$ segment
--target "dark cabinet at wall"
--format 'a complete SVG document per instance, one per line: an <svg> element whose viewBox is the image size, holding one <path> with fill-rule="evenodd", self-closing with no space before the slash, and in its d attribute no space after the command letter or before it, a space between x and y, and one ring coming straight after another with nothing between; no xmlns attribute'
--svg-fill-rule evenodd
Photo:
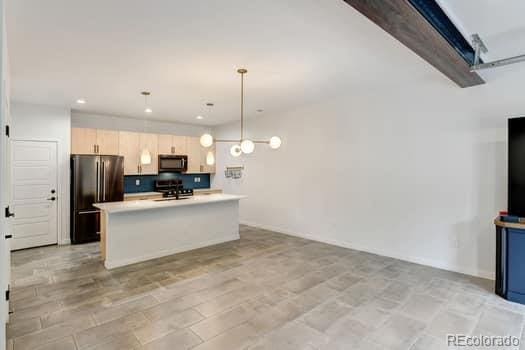
<svg viewBox="0 0 525 350"><path fill-rule="evenodd" d="M513 118L508 120L508 216L502 216L495 219L496 229L496 275L495 292L502 297L515 302L525 304L525 223L521 218L525 218L525 117Z"/></svg>
<svg viewBox="0 0 525 350"><path fill-rule="evenodd" d="M496 222L497 233L496 248L496 278L495 293L508 300L519 303L525 304L525 260L523 256L525 249L525 224L523 229L511 227L506 227L506 224L502 222ZM520 226L523 224L515 224L514 226Z"/></svg>
<svg viewBox="0 0 525 350"><path fill-rule="evenodd" d="M525 260L523 257L525 250L525 230L513 229L507 229L507 236L507 295L509 300L521 303L525 303Z"/></svg>
<svg viewBox="0 0 525 350"><path fill-rule="evenodd" d="M521 217L525 217L525 117L518 118L512 118L508 120L508 210L510 215Z"/></svg>

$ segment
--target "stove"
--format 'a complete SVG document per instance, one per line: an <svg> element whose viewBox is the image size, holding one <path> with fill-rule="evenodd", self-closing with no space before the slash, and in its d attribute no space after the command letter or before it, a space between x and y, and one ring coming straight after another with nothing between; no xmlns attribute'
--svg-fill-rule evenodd
<svg viewBox="0 0 525 350"><path fill-rule="evenodd" d="M164 198L183 199L188 197L193 196L193 189L186 189L183 187L182 180L177 179L173 180L155 180L155 191L162 193Z"/></svg>

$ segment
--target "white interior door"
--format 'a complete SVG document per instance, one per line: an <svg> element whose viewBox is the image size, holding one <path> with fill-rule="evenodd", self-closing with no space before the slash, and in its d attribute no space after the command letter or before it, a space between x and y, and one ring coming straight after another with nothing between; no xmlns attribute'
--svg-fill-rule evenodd
<svg viewBox="0 0 525 350"><path fill-rule="evenodd" d="M6 126L10 124L9 101L9 71L6 39L5 20L5 5L3 0L0 0L0 105L0 205L2 213L9 204L10 196L10 182L9 178L10 172L10 155L9 144ZM5 328L4 324L9 321L9 316L8 312L9 308L8 300L4 296L5 291L9 291L10 275L10 251L8 238L11 233L10 219L0 214L0 350L4 347L6 340Z"/></svg>
<svg viewBox="0 0 525 350"><path fill-rule="evenodd" d="M11 192L12 198L11 203L13 207L11 211L15 214L12 224L13 238L11 244L12 250L48 245L57 243L58 231L57 221L58 215L57 166L57 143L40 141L13 141L11 145L12 157L12 185Z"/></svg>

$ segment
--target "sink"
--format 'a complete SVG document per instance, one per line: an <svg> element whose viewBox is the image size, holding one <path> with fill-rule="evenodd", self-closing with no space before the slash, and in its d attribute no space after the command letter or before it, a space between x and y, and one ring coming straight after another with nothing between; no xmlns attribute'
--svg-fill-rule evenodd
<svg viewBox="0 0 525 350"><path fill-rule="evenodd" d="M180 197L179 199L175 198L167 198L155 199L153 200L157 202L164 201L181 200L184 200L190 198L188 197Z"/></svg>

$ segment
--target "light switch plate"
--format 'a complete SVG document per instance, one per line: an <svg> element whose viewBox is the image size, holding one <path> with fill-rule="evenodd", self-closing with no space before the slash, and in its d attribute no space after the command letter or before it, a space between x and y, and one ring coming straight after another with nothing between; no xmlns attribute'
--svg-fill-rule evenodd
<svg viewBox="0 0 525 350"><path fill-rule="evenodd" d="M135 184L137 185L135 186L140 186L140 179L136 179Z"/></svg>

